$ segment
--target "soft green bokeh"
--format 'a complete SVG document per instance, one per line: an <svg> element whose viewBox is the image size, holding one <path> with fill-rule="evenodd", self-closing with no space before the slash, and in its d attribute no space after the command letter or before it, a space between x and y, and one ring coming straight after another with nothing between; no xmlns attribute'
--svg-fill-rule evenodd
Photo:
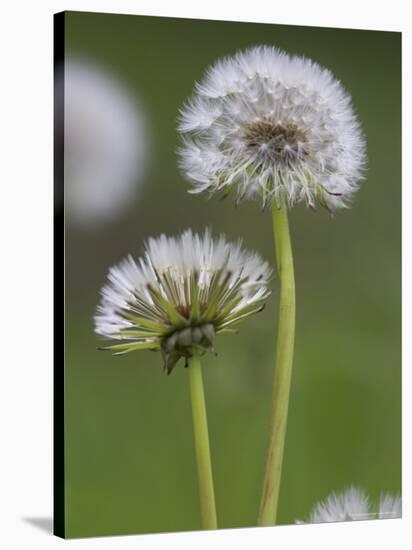
<svg viewBox="0 0 412 550"><path fill-rule="evenodd" d="M76 13L68 13L66 21L66 53L85 57L109 69L137 95L150 121L152 158L140 196L115 223L95 228L68 228L66 248L67 307L66 403L67 529L71 537L199 529L200 525L187 371L178 367L169 378L163 375L159 355L140 351L121 358L97 351L92 319L108 267L130 252L138 256L145 238L163 232L175 234L188 227L201 231L206 225L232 239L242 236L244 243L274 262L270 214L261 212L258 203L245 203L236 209L231 198L223 201L190 195L176 164L176 121L178 110L207 66L217 58L252 45L269 44L312 58L333 71L351 93L368 141L369 170L352 208L330 217L326 212L295 208L290 217L295 256L297 291L297 321L296 350L278 521L288 523L305 518L317 500L355 483L376 498L381 491L400 491L401 482L400 211L400 34L394 33ZM278 290L274 279L274 291L264 313L243 323L240 335L221 337L217 342L219 357L208 356L203 363L219 522L221 528L256 525L265 455L275 344Z"/></svg>

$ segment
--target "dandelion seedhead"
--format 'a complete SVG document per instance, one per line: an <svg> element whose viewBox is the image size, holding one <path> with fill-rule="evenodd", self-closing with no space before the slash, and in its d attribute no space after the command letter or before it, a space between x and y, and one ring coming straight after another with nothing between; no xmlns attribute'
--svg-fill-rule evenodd
<svg viewBox="0 0 412 550"><path fill-rule="evenodd" d="M317 504L312 511L306 523L340 522L345 521L351 521L373 519L400 518L402 513L401 506L401 497L389 494L382 494L377 506L371 505L370 500L364 491L354 487L351 487L341 493L332 493L323 501ZM304 523L299 521L296 523Z"/></svg>
<svg viewBox="0 0 412 550"><path fill-rule="evenodd" d="M62 134L60 138L64 140L64 174L65 196L69 221L77 224L88 225L110 220L114 218L129 205L131 200L138 194L148 155L148 128L144 113L135 97L131 95L126 87L109 73L97 66L93 62L76 58L68 58L58 74L57 84L64 87L64 120L61 125Z"/></svg>
<svg viewBox="0 0 412 550"><path fill-rule="evenodd" d="M117 355L143 349L162 351L165 373L170 373L180 358L190 359L194 351L201 353L214 350L215 336L220 333L234 332L236 326L248 317L263 309L263 302L270 292L267 285L271 270L258 254L245 251L241 248L241 243L228 243L223 236L216 240L212 239L209 230L201 236L189 230L177 238L162 236L147 240L144 256L137 262L130 256L109 271L108 282L101 291L102 299L95 317L95 332L106 338L125 341L101 348L111 350Z"/></svg>
<svg viewBox="0 0 412 550"><path fill-rule="evenodd" d="M303 57L291 56L273 47L256 47L218 61L208 69L204 78L197 85L193 96L181 111L179 129L183 136L183 144L179 152L181 169L193 184L192 193L207 191L211 194L220 191L226 196L234 191L238 202L244 198L258 198L264 206L275 200L278 205L283 198L290 207L301 201L313 208L318 204L331 211L347 205L363 176L365 161L365 141L352 107L350 96L330 71Z"/></svg>

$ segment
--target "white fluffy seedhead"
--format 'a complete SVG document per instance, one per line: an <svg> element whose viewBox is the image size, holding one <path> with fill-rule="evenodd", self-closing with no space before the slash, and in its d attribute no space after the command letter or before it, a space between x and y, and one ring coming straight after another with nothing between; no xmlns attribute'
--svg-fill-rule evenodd
<svg viewBox="0 0 412 550"><path fill-rule="evenodd" d="M333 493L324 500L316 504L305 523L314 523L333 522L352 521L372 519L398 518L401 517L401 499L398 495L384 494L381 495L378 506L373 505L365 492L355 487L352 487L340 493ZM300 521L296 523L304 523Z"/></svg>
<svg viewBox="0 0 412 550"><path fill-rule="evenodd" d="M106 338L126 341L105 347L119 355L140 349L160 350L163 354L165 370L169 374L180 357L189 358L195 349L201 352L213 349L215 334L229 332L246 318L262 310L264 301L269 294L268 285L271 270L258 254L243 250L240 243L229 243L223 236L213 240L208 230L202 235L195 234L188 230L178 238L163 236L147 240L144 256L137 262L130 256L118 265L111 268L108 275L108 282L101 291L102 299L95 317L96 333Z"/></svg>
<svg viewBox="0 0 412 550"><path fill-rule="evenodd" d="M378 518L383 519L400 518L402 515L402 502L400 496L391 494L382 494L379 501Z"/></svg>
<svg viewBox="0 0 412 550"><path fill-rule="evenodd" d="M83 225L94 224L116 218L119 213L129 205L138 192L146 164L148 149L148 128L143 112L136 99L132 97L126 87L109 73L89 61L75 58L67 58L64 67L64 79L61 71L56 78L64 82L64 172L65 192L68 220Z"/></svg>
<svg viewBox="0 0 412 550"><path fill-rule="evenodd" d="M366 159L364 138L352 107L350 96L330 71L305 57L291 56L273 47L256 47L218 61L208 69L202 81L197 84L193 96L181 110L179 129L184 138L179 152L181 169L193 184L192 193L221 191L224 195L235 192L238 201L244 198L259 198L264 206L274 199L278 205L284 199L290 207L302 201L312 208L319 204L330 210L346 206L362 178Z"/></svg>

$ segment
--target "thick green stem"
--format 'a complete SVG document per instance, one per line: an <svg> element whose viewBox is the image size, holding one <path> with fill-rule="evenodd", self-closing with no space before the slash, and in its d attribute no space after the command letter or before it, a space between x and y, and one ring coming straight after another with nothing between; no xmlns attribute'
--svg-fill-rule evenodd
<svg viewBox="0 0 412 550"><path fill-rule="evenodd" d="M275 246L275 251L280 287L279 318L275 369L272 394L272 409L269 430L269 439L265 474L261 500L258 524L262 526L275 525L276 521L286 432L293 359L295 324L295 289L293 259L288 222L287 208L283 203L279 209L274 201L272 208L272 216Z"/></svg>
<svg viewBox="0 0 412 550"><path fill-rule="evenodd" d="M206 410L202 377L200 360L198 355L194 354L189 360L189 366L188 368L192 408L195 448L197 465L199 494L202 523L203 529L217 529L217 521L213 481L208 431Z"/></svg>

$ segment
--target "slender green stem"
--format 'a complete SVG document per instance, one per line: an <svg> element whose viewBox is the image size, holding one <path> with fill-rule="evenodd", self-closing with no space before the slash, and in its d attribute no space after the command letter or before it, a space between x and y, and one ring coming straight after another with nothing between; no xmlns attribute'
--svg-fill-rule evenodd
<svg viewBox="0 0 412 550"><path fill-rule="evenodd" d="M274 201L272 208L272 216L275 246L275 251L280 287L279 318L275 369L272 394L272 409L269 430L269 439L265 474L263 486L258 524L264 526L276 524L277 511L282 469L282 464L287 424L288 407L291 381L294 345L295 321L295 289L293 259L288 222L287 209L283 202L279 209Z"/></svg>
<svg viewBox="0 0 412 550"><path fill-rule="evenodd" d="M217 529L217 521L210 451L205 401L200 360L198 355L194 354L189 360L189 367L188 367L192 408L195 447L198 475L198 482L202 524L203 529Z"/></svg>

